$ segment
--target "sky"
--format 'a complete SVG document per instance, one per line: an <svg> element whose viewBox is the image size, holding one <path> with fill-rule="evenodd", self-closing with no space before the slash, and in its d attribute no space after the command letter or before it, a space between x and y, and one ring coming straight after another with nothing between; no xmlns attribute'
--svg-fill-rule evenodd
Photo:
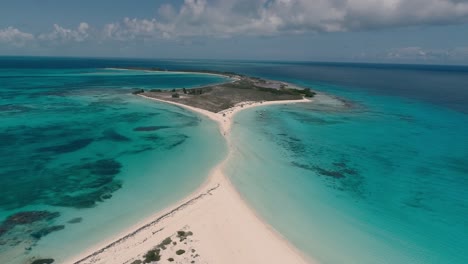
<svg viewBox="0 0 468 264"><path fill-rule="evenodd" d="M15 56L127 57L136 58L219 59L308 61L377 62L392 63L449 64L468 64L468 0L137 0L0 0L0 55Z"/></svg>

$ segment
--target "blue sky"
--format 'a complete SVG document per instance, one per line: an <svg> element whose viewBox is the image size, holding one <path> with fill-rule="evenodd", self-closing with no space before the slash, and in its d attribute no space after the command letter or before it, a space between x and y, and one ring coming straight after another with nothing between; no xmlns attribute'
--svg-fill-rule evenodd
<svg viewBox="0 0 468 264"><path fill-rule="evenodd" d="M241 59L266 60L349 61L407 63L468 64L468 0L222 0L146 0L132 1L116 0L82 1L52 0L1 0L0 5L0 55L78 56L172 58Z"/></svg>

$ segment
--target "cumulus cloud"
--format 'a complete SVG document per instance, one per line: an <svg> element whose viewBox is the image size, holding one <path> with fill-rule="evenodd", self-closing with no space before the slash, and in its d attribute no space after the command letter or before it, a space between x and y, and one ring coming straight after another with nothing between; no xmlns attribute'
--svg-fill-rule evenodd
<svg viewBox="0 0 468 264"><path fill-rule="evenodd" d="M159 7L156 18L147 19L133 19L127 18L122 22L107 24L104 30L105 36L117 39L128 39L156 37L214 36L221 37L226 37L238 35L273 35L312 32L332 32L370 30L384 28L465 23L468 19L468 0L462 0L236 0L185 0L179 8L169 4L165 4Z"/></svg>
<svg viewBox="0 0 468 264"><path fill-rule="evenodd" d="M47 41L51 41L54 43L58 42L61 43L73 41L76 42L82 42L86 40L89 36L88 30L90 28L88 24L84 22L81 22L76 29L68 29L56 24L53 25L54 29L52 32L48 33L40 34L38 37L39 40Z"/></svg>
<svg viewBox="0 0 468 264"><path fill-rule="evenodd" d="M22 46L26 44L27 42L31 41L35 38L32 34L23 32L13 27L9 27L4 29L0 29L0 43L4 43L9 44L15 46Z"/></svg>
<svg viewBox="0 0 468 264"><path fill-rule="evenodd" d="M147 19L135 19L125 18L122 22L118 23L111 23L104 26L104 37L107 38L119 40L132 40L138 37L144 37L149 38L153 37L157 35L164 35L163 25L154 19L149 20Z"/></svg>

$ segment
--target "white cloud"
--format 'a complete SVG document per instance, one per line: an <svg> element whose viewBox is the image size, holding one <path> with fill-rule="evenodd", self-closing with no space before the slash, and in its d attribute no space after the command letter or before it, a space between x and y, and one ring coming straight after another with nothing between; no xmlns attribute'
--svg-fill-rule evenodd
<svg viewBox="0 0 468 264"><path fill-rule="evenodd" d="M377 57L382 58L389 60L400 61L408 61L412 60L417 61L423 60L428 61L453 61L464 60L468 59L468 47L459 47L448 49L432 49L420 47L414 46L416 47L405 47L393 49L388 51L382 56Z"/></svg>
<svg viewBox="0 0 468 264"><path fill-rule="evenodd" d="M53 25L54 29L51 33L40 34L38 37L39 40L47 41L51 41L56 44L57 42L62 43L71 41L78 42L82 42L86 40L89 36L88 30L90 28L88 24L82 21L76 29L68 29L60 26L56 24Z"/></svg>
<svg viewBox="0 0 468 264"><path fill-rule="evenodd" d="M431 52L429 52L420 47L404 47L402 48L394 49L387 52L386 57L389 59L426 59L431 56Z"/></svg>
<svg viewBox="0 0 468 264"><path fill-rule="evenodd" d="M23 32L13 27L9 27L4 29L0 29L0 43L4 43L16 46L22 46L26 44L27 42L31 41L35 38L32 34Z"/></svg>
<svg viewBox="0 0 468 264"><path fill-rule="evenodd" d="M383 28L463 23L468 22L468 1L464 0L239 0L235 1L229 0L186 0L178 9L170 4L163 4L158 10L156 18L146 19L126 18L123 22L109 24L104 28L105 36L123 40L127 39L161 37L210 36L225 37L240 35L273 35L312 32L326 32L349 31L379 29Z"/></svg>
<svg viewBox="0 0 468 264"><path fill-rule="evenodd" d="M136 38L150 38L160 36L164 36L164 31L163 29L164 25L156 21L156 19L135 19L125 18L122 22L118 23L111 23L104 26L104 37L106 38L120 40L132 40Z"/></svg>

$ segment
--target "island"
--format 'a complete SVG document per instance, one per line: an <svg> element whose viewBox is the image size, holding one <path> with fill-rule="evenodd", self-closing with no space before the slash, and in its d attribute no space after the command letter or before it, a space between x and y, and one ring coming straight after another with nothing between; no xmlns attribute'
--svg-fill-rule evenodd
<svg viewBox="0 0 468 264"><path fill-rule="evenodd" d="M133 90L132 94L152 100L175 105L203 115L215 121L227 144L228 152L224 159L211 170L204 184L184 199L123 232L119 235L99 245L94 245L84 252L67 260L66 263L80 264L113 263L139 264L144 263L225 263L231 264L240 263L315 263L292 245L258 216L243 199L222 170L236 148L231 139L230 134L233 118L239 111L262 105L305 103L311 102L317 93L307 88L302 88L280 81L269 80L232 73L224 73L209 71L197 71L198 73L223 75L228 78L228 82L189 89L185 88L166 90L155 89L146 91L142 89ZM140 68L136 70L161 71L161 69L145 69Z"/></svg>
<svg viewBox="0 0 468 264"><path fill-rule="evenodd" d="M300 100L304 98L312 98L317 94L309 88L301 88L285 82L254 77L228 72L222 72L202 70L203 71L182 71L185 72L190 72L221 75L230 79L230 82L188 89L184 88L168 90L158 89L151 89L147 91L140 89L133 91L133 94L138 94L143 96L170 102L174 102L216 113L246 102L262 102L271 101ZM143 69L145 68L127 68L134 70L161 71L161 69L156 68Z"/></svg>

